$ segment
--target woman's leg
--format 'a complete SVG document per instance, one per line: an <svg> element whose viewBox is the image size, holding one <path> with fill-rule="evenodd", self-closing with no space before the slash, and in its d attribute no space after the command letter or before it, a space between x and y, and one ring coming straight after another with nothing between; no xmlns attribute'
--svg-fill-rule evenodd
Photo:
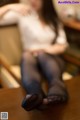
<svg viewBox="0 0 80 120"><path fill-rule="evenodd" d="M27 95L22 104L23 107L27 110L31 110L33 108L42 101L42 96L43 98L42 93L41 87L40 83L41 77L38 71L37 62L36 58L33 57L32 54L31 54L27 52L25 53L23 53L22 58L21 65L21 69L22 83L27 93Z"/></svg>
<svg viewBox="0 0 80 120"><path fill-rule="evenodd" d="M68 97L68 94L64 83L61 77L64 70L63 67L64 69L63 65L64 66L61 61L61 59L56 57L57 56L51 56L45 53L39 53L38 58L38 60L40 64L41 68L43 72L43 73L48 81L49 85L49 89L47 99L48 101L46 102L51 103L57 103L66 101Z"/></svg>

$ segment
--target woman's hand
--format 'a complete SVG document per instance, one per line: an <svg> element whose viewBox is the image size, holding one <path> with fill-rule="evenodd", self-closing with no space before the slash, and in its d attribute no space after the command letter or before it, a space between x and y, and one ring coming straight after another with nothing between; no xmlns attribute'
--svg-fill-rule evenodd
<svg viewBox="0 0 80 120"><path fill-rule="evenodd" d="M31 9L30 6L23 4L18 4L20 3L16 4L12 4L8 5L10 10L12 10L17 12L25 16L26 14L30 12Z"/></svg>
<svg viewBox="0 0 80 120"><path fill-rule="evenodd" d="M29 52L32 53L33 56L37 57L39 53L41 53L45 51L42 49L36 49L38 50L33 50Z"/></svg>

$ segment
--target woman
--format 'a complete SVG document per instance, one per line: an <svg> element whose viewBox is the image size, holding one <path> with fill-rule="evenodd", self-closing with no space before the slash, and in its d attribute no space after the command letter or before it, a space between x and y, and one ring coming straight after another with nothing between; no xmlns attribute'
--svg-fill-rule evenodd
<svg viewBox="0 0 80 120"><path fill-rule="evenodd" d="M52 2L52 0L29 0L28 3L29 1L28 5L19 4L15 4L7 5L1 8L0 9L0 25L17 23L18 24L21 35L22 42L23 46L23 51L21 63L21 68L22 82L27 94L24 100L23 101L22 106L25 110L29 111L36 108L39 109L44 108L44 106L53 105L51 104L60 103L67 101L68 97L67 91L63 81L62 78L62 74L64 71L64 63L61 58L61 54L65 51L68 45L64 31L54 8L54 6ZM40 84L41 80L41 74L45 77L48 83L49 87L49 89L47 95L43 94L45 93L43 92Z"/></svg>

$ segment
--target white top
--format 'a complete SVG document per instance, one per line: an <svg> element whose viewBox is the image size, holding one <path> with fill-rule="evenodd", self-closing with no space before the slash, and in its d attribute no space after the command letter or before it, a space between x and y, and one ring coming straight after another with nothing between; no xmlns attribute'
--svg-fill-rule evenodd
<svg viewBox="0 0 80 120"><path fill-rule="evenodd" d="M23 44L23 48L24 50L26 49L31 50L39 48L42 49L40 48L46 47L51 44L54 40L56 35L54 29L53 31L52 27L47 25L48 26L43 27L43 26L40 21L38 15L34 12L30 13L32 14L28 14L25 16L23 16L18 13L14 11L9 11L2 17L4 18L0 19L0 25L8 25L16 23L18 24L21 35L21 39ZM59 34L56 40L56 43L61 44L67 44L66 37L65 33L62 27L60 27L59 30Z"/></svg>

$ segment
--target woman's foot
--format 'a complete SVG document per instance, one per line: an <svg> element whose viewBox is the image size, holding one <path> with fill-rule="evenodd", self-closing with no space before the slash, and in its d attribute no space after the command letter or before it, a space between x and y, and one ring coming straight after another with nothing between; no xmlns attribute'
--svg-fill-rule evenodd
<svg viewBox="0 0 80 120"><path fill-rule="evenodd" d="M56 95L51 95L47 97L48 98L43 99L43 101L40 106L37 107L37 109L42 111L43 110L47 109L48 107L48 105L53 105L67 102L68 98L66 96Z"/></svg>
<svg viewBox="0 0 80 120"><path fill-rule="evenodd" d="M55 104L67 102L68 98L68 93L66 87L65 88L64 84L63 82L61 86L61 84L56 84L50 87L49 90L48 95L46 99L46 103L49 104Z"/></svg>
<svg viewBox="0 0 80 120"><path fill-rule="evenodd" d="M22 103L22 107L27 111L32 111L30 110L36 109L37 106L41 104L43 99L42 100L42 96L37 94L32 94L34 95L26 95L26 96Z"/></svg>
<svg viewBox="0 0 80 120"><path fill-rule="evenodd" d="M48 96L46 100L47 102L47 104L58 104L62 103L67 102L68 98L66 96L62 95L59 95L55 94L57 95L52 95Z"/></svg>

